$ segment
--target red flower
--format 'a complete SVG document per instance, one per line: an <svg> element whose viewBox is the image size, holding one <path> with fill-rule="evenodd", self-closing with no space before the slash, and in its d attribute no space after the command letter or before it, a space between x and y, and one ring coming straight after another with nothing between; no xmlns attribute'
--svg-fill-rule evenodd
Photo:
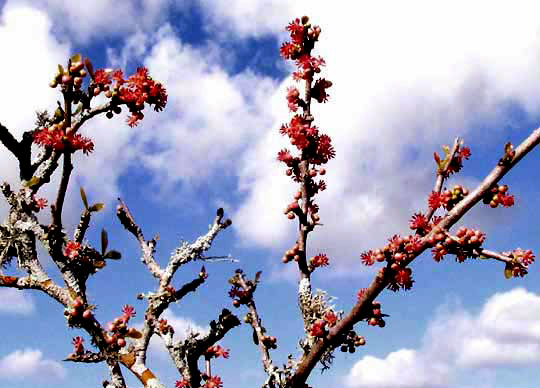
<svg viewBox="0 0 540 388"><path fill-rule="evenodd" d="M313 323L311 328L310 335L316 337L320 337L324 336L325 332L325 328L326 322L323 320L318 320L314 323Z"/></svg>
<svg viewBox="0 0 540 388"><path fill-rule="evenodd" d="M361 254L361 260L364 265L369 266L373 265L375 261L375 260L372 249L367 252L365 252Z"/></svg>
<svg viewBox="0 0 540 388"><path fill-rule="evenodd" d="M510 207L514 205L514 196L510 195L506 195L499 193L500 200L504 207Z"/></svg>
<svg viewBox="0 0 540 388"><path fill-rule="evenodd" d="M220 377L218 376L213 376L207 380L204 386L206 388L221 388L223 384Z"/></svg>
<svg viewBox="0 0 540 388"><path fill-rule="evenodd" d="M400 285L402 288L407 290L411 288L414 281L411 276L412 272L413 271L409 268L404 268L406 269L400 269L397 273L395 277L395 279L396 283Z"/></svg>
<svg viewBox="0 0 540 388"><path fill-rule="evenodd" d="M180 381L176 381L175 387L178 388L189 388L190 386L189 381L188 381L184 379Z"/></svg>
<svg viewBox="0 0 540 388"><path fill-rule="evenodd" d="M102 85L106 85L111 84L111 80L110 77L112 70L99 69L95 71L94 76L94 82L97 84Z"/></svg>
<svg viewBox="0 0 540 388"><path fill-rule="evenodd" d="M216 345L208 348L204 354L208 357L212 357L219 358L217 357L229 358L229 351L218 345Z"/></svg>
<svg viewBox="0 0 540 388"><path fill-rule="evenodd" d="M316 267L327 266L329 263L329 261L326 255L327 254L320 254L312 258L311 262L315 268Z"/></svg>
<svg viewBox="0 0 540 388"><path fill-rule="evenodd" d="M92 152L94 148L94 145L90 139L83 137L79 134L74 135L71 133L68 135L65 134L64 130L58 127L54 127L54 129L45 128L39 131L34 134L34 143L47 147L51 147L56 150L61 152L65 150L74 151L82 149L85 154Z"/></svg>
<svg viewBox="0 0 540 388"><path fill-rule="evenodd" d="M463 147L459 152L459 156L468 160L471 155L471 152L469 148L467 147Z"/></svg>
<svg viewBox="0 0 540 388"><path fill-rule="evenodd" d="M442 206L445 206L447 201L445 196L437 192L433 191L432 192L429 197L428 202L430 209L435 210Z"/></svg>
<svg viewBox="0 0 540 388"><path fill-rule="evenodd" d="M333 327L336 323L338 318L337 318L336 314L332 311L328 311L325 315L324 318L330 327Z"/></svg>
<svg viewBox="0 0 540 388"><path fill-rule="evenodd" d="M79 256L79 250L81 246L81 244L76 242L71 241L66 244L66 248L64 254L67 258L73 259Z"/></svg>
<svg viewBox="0 0 540 388"><path fill-rule="evenodd" d="M39 209L43 209L47 206L47 202L49 202L44 198L39 198L35 200L36 204Z"/></svg>
<svg viewBox="0 0 540 388"><path fill-rule="evenodd" d="M135 316L136 314L134 307L130 305L124 305L123 309L122 309L124 321L126 322L131 318Z"/></svg>
<svg viewBox="0 0 540 388"><path fill-rule="evenodd" d="M424 230L424 231L428 229L428 222L425 216L421 213L415 213L409 223L410 229L417 230L417 229Z"/></svg>
<svg viewBox="0 0 540 388"><path fill-rule="evenodd" d="M303 43L303 39L305 27L301 24L301 20L297 17L296 19L289 23L289 24L286 28L286 30L290 32L290 35L293 42L297 44L301 44Z"/></svg>

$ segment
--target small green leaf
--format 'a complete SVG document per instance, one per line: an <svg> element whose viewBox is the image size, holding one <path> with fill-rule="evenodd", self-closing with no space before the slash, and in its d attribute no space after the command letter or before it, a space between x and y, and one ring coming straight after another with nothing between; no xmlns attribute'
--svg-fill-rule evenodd
<svg viewBox="0 0 540 388"><path fill-rule="evenodd" d="M97 212L102 210L105 206L103 203L97 203L93 205L88 209L91 212Z"/></svg>
<svg viewBox="0 0 540 388"><path fill-rule="evenodd" d="M504 275L506 279L509 279L513 277L513 274L512 267L509 265L507 263L504 271Z"/></svg>
<svg viewBox="0 0 540 388"><path fill-rule="evenodd" d="M86 210L89 210L89 208L86 194L83 188L81 186L80 191L81 197Z"/></svg>
<svg viewBox="0 0 540 388"><path fill-rule="evenodd" d="M117 260L121 259L121 253L115 250L110 250L112 251L107 252L103 257L108 259Z"/></svg>
<svg viewBox="0 0 540 388"><path fill-rule="evenodd" d="M102 250L101 252L104 256L108 245L108 237L107 233L105 229L102 229L101 234L101 245Z"/></svg>
<svg viewBox="0 0 540 388"><path fill-rule="evenodd" d="M31 179L23 183L23 186L29 188L39 183L40 182L40 178L33 176Z"/></svg>
<svg viewBox="0 0 540 388"><path fill-rule="evenodd" d="M508 155L510 154L513 148L513 146L511 142L507 142L505 145L505 154Z"/></svg>
<svg viewBox="0 0 540 388"><path fill-rule="evenodd" d="M58 72L63 75L67 73L66 72L63 67L63 66L59 64L58 67Z"/></svg>

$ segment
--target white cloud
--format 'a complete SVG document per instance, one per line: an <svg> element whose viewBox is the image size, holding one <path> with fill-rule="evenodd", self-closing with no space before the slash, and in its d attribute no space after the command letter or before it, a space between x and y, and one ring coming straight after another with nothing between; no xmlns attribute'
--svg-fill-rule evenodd
<svg viewBox="0 0 540 388"><path fill-rule="evenodd" d="M29 378L42 379L44 375L48 378L62 379L66 376L66 372L63 366L59 363L52 360L44 359L41 351L34 349L25 349L23 350L18 350L0 358L0 376L4 379L12 380L21 379L25 380Z"/></svg>
<svg viewBox="0 0 540 388"><path fill-rule="evenodd" d="M89 2L54 0L9 0L7 5L18 5L23 4L32 6L47 12L55 25L55 33L68 40L80 43L88 43L95 40L109 39L113 37L120 38L137 30L152 31L165 21L170 11L184 8L181 2L175 2L168 0L96 0Z"/></svg>
<svg viewBox="0 0 540 388"><path fill-rule="evenodd" d="M507 292L495 294L489 298L476 316L468 312L458 305L453 307L443 306L429 325L419 349L403 349L390 353L383 359L371 356L365 356L356 363L345 378L347 386L353 388L373 387L378 388L410 388L446 387L463 371L469 374L478 372L487 373L497 368L534 366L540 361L540 337L537 329L540 324L540 296L527 291L521 287Z"/></svg>
<svg viewBox="0 0 540 388"><path fill-rule="evenodd" d="M28 291L24 291L15 289L7 288L2 288L0 291L0 313L5 313L25 315L29 315L35 311L35 306L33 298L30 296Z"/></svg>

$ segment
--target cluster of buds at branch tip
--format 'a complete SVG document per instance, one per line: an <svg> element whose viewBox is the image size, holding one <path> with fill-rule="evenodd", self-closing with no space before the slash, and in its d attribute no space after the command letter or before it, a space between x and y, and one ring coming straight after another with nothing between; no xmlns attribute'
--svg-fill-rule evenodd
<svg viewBox="0 0 540 388"><path fill-rule="evenodd" d="M447 232L440 230L436 230L428 240L428 244L433 247L432 254L435 261L439 262L445 254L451 253L456 255L456 261L460 262L464 262L467 257L476 257L474 250L478 249L484 242L486 238L485 234L479 230L475 230L464 227L460 227L456 233L456 237L450 236Z"/></svg>
<svg viewBox="0 0 540 388"><path fill-rule="evenodd" d="M469 189L464 188L460 185L455 185L452 190L447 189L440 193L433 191L430 195L428 200L428 204L431 210L435 210L442 206L445 210L450 210L465 197L469 194Z"/></svg>
<svg viewBox="0 0 540 388"><path fill-rule="evenodd" d="M514 196L507 194L508 189L508 185L496 185L490 189L485 195L482 199L484 204L489 204L490 207L495 208L501 203L504 207L510 207L514 205Z"/></svg>
<svg viewBox="0 0 540 388"><path fill-rule="evenodd" d="M138 330L134 328L128 328L127 325L130 319L136 315L135 310L131 305L125 305L123 309L123 316L116 318L111 322L107 324L107 330L110 334L104 332L104 338L106 343L114 349L121 348L126 345L125 337L137 338L141 338L142 334Z"/></svg>
<svg viewBox="0 0 540 388"><path fill-rule="evenodd" d="M94 307L92 306L86 306L81 297L77 296L73 301L70 307L66 308L64 311L64 315L65 315L69 325L80 324L82 323L82 320L89 320L93 319L93 315L92 311Z"/></svg>
<svg viewBox="0 0 540 388"><path fill-rule="evenodd" d="M372 316L367 319L368 325L373 326L378 326L382 328L385 327L386 323L382 317L385 317L390 316L381 312L381 306L379 302L375 301L373 302L372 303L372 308L371 315Z"/></svg>
<svg viewBox="0 0 540 388"><path fill-rule="evenodd" d="M297 262L300 258L300 251L298 242L296 242L294 246L290 249L286 251L284 256L282 257L282 261L283 263L287 263L293 260Z"/></svg>
<svg viewBox="0 0 540 388"><path fill-rule="evenodd" d="M361 346L365 346L366 342L365 338L362 336L358 336L354 330L350 330L347 334L341 345L340 349L343 353L344 352L354 353L356 349L354 348Z"/></svg>

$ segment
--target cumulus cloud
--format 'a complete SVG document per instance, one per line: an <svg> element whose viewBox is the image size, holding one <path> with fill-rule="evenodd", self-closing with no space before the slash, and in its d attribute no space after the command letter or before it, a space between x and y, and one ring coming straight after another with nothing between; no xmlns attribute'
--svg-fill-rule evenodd
<svg viewBox="0 0 540 388"><path fill-rule="evenodd" d="M55 361L43 358L43 353L39 350L33 349L18 350L0 358L0 375L2 379L11 380L42 379L44 375L49 378L62 379L66 376L66 372L63 366L59 363Z"/></svg>
<svg viewBox="0 0 540 388"><path fill-rule="evenodd" d="M35 306L33 298L27 293L20 290L8 288L2 288L0 291L0 313L16 314L25 315L29 315L35 311Z"/></svg>
<svg viewBox="0 0 540 388"><path fill-rule="evenodd" d="M429 324L421 345L418 349L402 349L390 353L384 358L366 356L356 362L344 380L346 385L351 388L423 388L448 387L458 377L460 372L472 373L478 371L489 374L491 369L506 367L523 367L536 365L540 360L540 296L520 287L507 292L496 293L486 301L479 313L475 315L465 310L459 305L451 307L447 305L440 308L433 321Z"/></svg>
<svg viewBox="0 0 540 388"><path fill-rule="evenodd" d="M138 30L151 31L164 22L171 11L184 9L182 2L173 2L169 0L98 0L90 2L84 2L56 0L9 0L7 5L30 5L48 13L51 18L55 23L55 32L69 40L85 44L95 40L101 40L113 38L120 38Z"/></svg>

